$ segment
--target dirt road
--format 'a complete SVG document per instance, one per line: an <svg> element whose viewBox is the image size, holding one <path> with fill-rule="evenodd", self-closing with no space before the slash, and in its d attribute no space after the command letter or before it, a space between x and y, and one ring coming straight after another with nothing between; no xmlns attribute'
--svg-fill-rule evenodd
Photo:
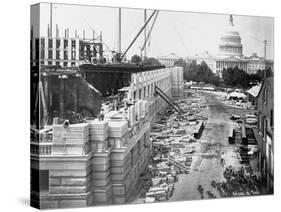
<svg viewBox="0 0 281 212"><path fill-rule="evenodd" d="M205 128L201 137L201 141L206 141L198 144L198 149L196 153L193 157L192 170L188 175L180 175L179 180L176 184L174 193L170 200L170 201L187 200L201 199L201 195L197 190L198 185L202 185L204 190L204 198L208 198L206 191L210 191L218 197L220 196L215 189L213 189L210 184L211 180L219 181L224 181L223 174L224 168L220 160L220 153L224 152L226 165L241 166L234 152L235 146L228 144L228 136L229 128L231 123L230 116L233 113L247 113L248 111L244 109L233 108L220 101L215 94L205 93L201 95L205 98L208 105L208 119Z"/></svg>

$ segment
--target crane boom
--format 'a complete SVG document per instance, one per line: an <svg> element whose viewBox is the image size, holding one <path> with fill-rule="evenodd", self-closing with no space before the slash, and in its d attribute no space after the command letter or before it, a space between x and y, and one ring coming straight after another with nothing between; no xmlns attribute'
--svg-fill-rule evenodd
<svg viewBox="0 0 281 212"><path fill-rule="evenodd" d="M151 33L156 21L157 17L159 13L159 11L156 12L158 13L156 13L151 27L146 38L144 43L141 49L141 51L143 51L146 45L148 40L150 39Z"/></svg>
<svg viewBox="0 0 281 212"><path fill-rule="evenodd" d="M151 19L157 11L158 10L154 10L153 12L147 21L144 25L140 30L133 40L130 44L126 50L122 55L120 58L120 60L122 60L128 51L131 47L142 32Z"/></svg>

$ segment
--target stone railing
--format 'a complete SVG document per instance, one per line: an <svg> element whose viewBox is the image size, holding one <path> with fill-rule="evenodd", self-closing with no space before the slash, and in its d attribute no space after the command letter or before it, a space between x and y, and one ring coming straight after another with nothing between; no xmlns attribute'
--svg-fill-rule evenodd
<svg viewBox="0 0 281 212"><path fill-rule="evenodd" d="M30 146L30 151L31 155L49 155L51 154L52 138L52 132L47 132L49 133L40 134L39 139L31 139Z"/></svg>

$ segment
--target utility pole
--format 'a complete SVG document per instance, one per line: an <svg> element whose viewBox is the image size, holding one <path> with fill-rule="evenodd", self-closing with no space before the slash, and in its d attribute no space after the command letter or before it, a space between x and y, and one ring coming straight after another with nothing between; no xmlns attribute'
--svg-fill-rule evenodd
<svg viewBox="0 0 281 212"><path fill-rule="evenodd" d="M264 40L264 59L266 62L266 52L267 40Z"/></svg>
<svg viewBox="0 0 281 212"><path fill-rule="evenodd" d="M145 8L144 10L144 25L146 23L147 17L147 12ZM144 41L146 44L146 38L147 38L146 34L147 34L146 30L146 26L145 25L144 32ZM144 58L147 57L147 49L145 44L144 49Z"/></svg>
<svg viewBox="0 0 281 212"><path fill-rule="evenodd" d="M264 74L264 80L267 76L267 74L266 71L267 73L266 66L266 52L267 40L264 40L264 60L265 68L264 72L263 76Z"/></svg>
<svg viewBox="0 0 281 212"><path fill-rule="evenodd" d="M53 6L51 2L50 4L50 37L52 37L52 10Z"/></svg>
<svg viewBox="0 0 281 212"><path fill-rule="evenodd" d="M118 52L121 56L121 8L119 8L118 19L118 42L117 49L118 47Z"/></svg>

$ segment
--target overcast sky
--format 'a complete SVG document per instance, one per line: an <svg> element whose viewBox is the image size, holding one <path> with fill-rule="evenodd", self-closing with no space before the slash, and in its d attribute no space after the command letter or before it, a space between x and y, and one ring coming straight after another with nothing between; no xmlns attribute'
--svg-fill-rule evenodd
<svg viewBox="0 0 281 212"><path fill-rule="evenodd" d="M218 45L220 38L228 24L229 15L223 14L213 14L189 12L165 11L160 11L158 17L151 35L150 47L148 49L148 56L152 57L163 56L173 53L181 57L192 56L208 51L211 55L216 55L218 51ZM116 50L117 46L117 34L118 8L88 6L53 4L53 33L55 33L55 25L58 24L60 31L60 36L64 36L64 30L67 26L70 31L70 37L74 37L75 29L81 38L83 29L84 29L88 38L92 38L92 32L93 28L97 32L103 31L103 41L108 45L109 49L105 48L105 50ZM248 56L255 52L260 56L264 56L264 47L263 40L268 40L267 54L267 58L273 59L274 33L273 18L265 17L241 16L233 15L234 23L240 33L242 41L244 55ZM144 19L144 13L143 9L122 9L122 50L124 51L143 25ZM50 4L42 3L40 11L40 36L47 36L47 26L50 22ZM134 54L141 54L139 49L143 44L143 35L141 35L128 53L128 59ZM147 16L149 17L153 11L148 9ZM37 21L33 20L32 24Z"/></svg>

